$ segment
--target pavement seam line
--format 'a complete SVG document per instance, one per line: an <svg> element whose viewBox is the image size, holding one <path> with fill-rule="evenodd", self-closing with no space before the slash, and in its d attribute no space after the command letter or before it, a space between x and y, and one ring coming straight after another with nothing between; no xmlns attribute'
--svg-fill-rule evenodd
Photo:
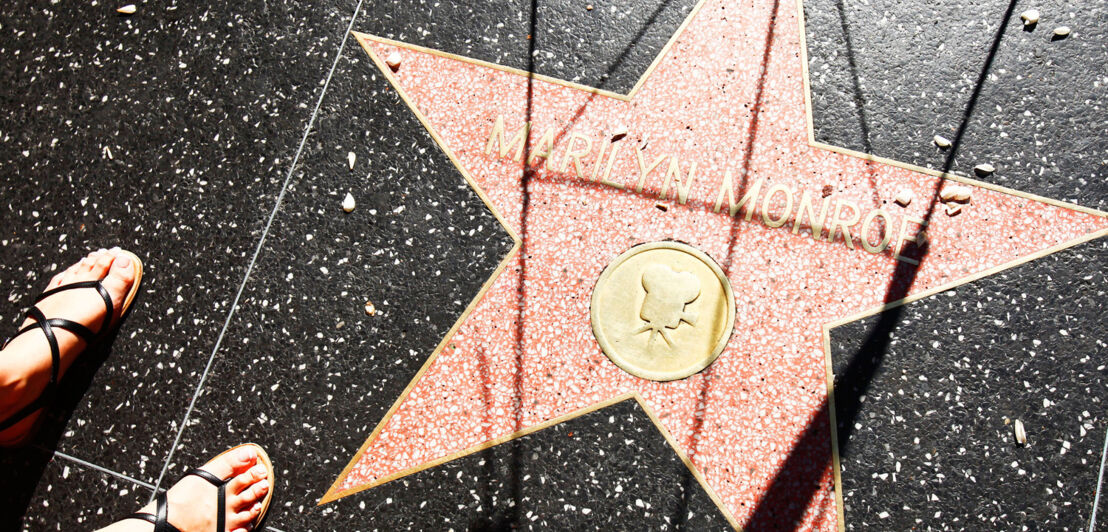
<svg viewBox="0 0 1108 532"><path fill-rule="evenodd" d="M312 113L310 117L273 208L256 246L252 257L215 344L180 425L156 482L151 502L160 487L196 403L227 331L235 313L242 295L281 205L320 110L323 101L354 25L361 10L364 0L359 0L345 32Z"/></svg>
<svg viewBox="0 0 1108 532"><path fill-rule="evenodd" d="M81 466L95 470L118 478L148 489L156 491L155 486L147 482L136 479L124 474L73 456L64 453L60 451L53 451L54 456L77 464Z"/></svg>
<svg viewBox="0 0 1108 532"><path fill-rule="evenodd" d="M1090 519L1089 532L1095 532L1096 515L1103 486L1103 481L1104 477L1106 457L1108 457L1108 430L1106 430L1106 434L1105 441L1102 452L1102 457L1097 484L1096 493Z"/></svg>

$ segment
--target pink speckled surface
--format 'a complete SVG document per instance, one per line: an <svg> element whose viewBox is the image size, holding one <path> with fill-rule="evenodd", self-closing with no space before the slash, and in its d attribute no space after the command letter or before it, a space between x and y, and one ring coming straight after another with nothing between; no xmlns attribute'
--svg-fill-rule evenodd
<svg viewBox="0 0 1108 532"><path fill-rule="evenodd" d="M638 392L739 525L743 526L790 451L800 457L788 478L821 484L815 496L806 502L804 528L833 530L836 520L829 421L819 412L827 398L822 326L883 304L891 290L899 297L940 287L1107 227L1106 218L1045 204L1017 195L972 187L972 203L953 218L937 203L928 228L930 247L910 287L889 285L898 263L891 255L847 248L840 235L834 242L813 239L805 224L794 235L792 218L781 228L768 228L757 211L751 220L713 212L723 174L730 169L737 183L765 179L762 192L777 183L811 195L818 204L825 186L832 186L831 200L851 200L865 211L882 206L896 221L907 215L924 218L936 187L945 186L936 177L811 147L808 143L797 10L793 2L780 5L771 37L769 3L707 2L630 102L541 81L532 82L517 74L361 38L363 45L380 59L398 50L404 61L391 77L523 242L523 246L406 396L336 487L341 493L356 490L454 453L631 391ZM727 273L736 295L736 328L725 351L707 371L681 381L662 383L641 380L621 371L600 351L589 326L589 303L594 281L609 262L634 244L679 239L711 255ZM527 119L532 122L532 149L548 126L556 132L553 170L539 157L529 183L525 219L521 164L485 150L491 126L502 115L511 137ZM624 186L623 190L592 181L593 155L585 159L586 180L558 170L571 133L586 135L596 145L621 146L609 179ZM630 191L638 179L637 148L649 162L663 154L677 155L684 173L695 159L698 169L686 205L667 199L665 212L656 206L668 161L649 175L642 193ZM813 422L820 444L794 450L798 437ZM891 199L902 190L912 190L916 199L905 209ZM627 137L611 143L603 137L621 124L629 128Z"/></svg>

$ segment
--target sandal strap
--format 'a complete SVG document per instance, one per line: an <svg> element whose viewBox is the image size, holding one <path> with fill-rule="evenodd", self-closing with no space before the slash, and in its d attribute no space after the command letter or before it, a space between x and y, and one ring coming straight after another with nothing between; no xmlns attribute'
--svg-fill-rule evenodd
<svg viewBox="0 0 1108 532"><path fill-rule="evenodd" d="M99 280L78 282L65 285L45 291L34 300L36 304L51 296L61 292L72 290L90 288L96 289L98 293L104 301L106 314L95 336L99 336L108 330L114 316L114 305L112 301L111 295L101 282L107 277L106 275Z"/></svg>
<svg viewBox="0 0 1108 532"><path fill-rule="evenodd" d="M217 488L217 513L216 517L217 523L216 531L222 531L226 529L225 523L226 519L226 485L233 477L226 479L221 479L213 474L205 470L197 468L187 472L186 476L190 475L199 477L205 480Z"/></svg>
<svg viewBox="0 0 1108 532"><path fill-rule="evenodd" d="M221 479L208 471L198 468L189 470L186 474L186 476L197 476L205 480L214 486L219 487L227 483L231 479Z"/></svg>
<svg viewBox="0 0 1108 532"><path fill-rule="evenodd" d="M52 328L61 328L73 333L88 344L95 340L96 334L92 330L77 322L60 318L55 318L46 320ZM25 333L41 329L41 325L35 322L20 330L7 341L10 342Z"/></svg>
<svg viewBox="0 0 1108 532"><path fill-rule="evenodd" d="M152 514L141 512L135 512L123 518L124 520L129 519L136 519L145 521L155 525L157 525L157 521L156 517Z"/></svg>
<svg viewBox="0 0 1108 532"><path fill-rule="evenodd" d="M88 281L73 283L49 290L39 295L35 300L36 304L51 296L61 292L76 289L95 288L105 303L106 317L102 320L98 331L94 333L87 326L67 319L55 318L49 320L50 326L61 328L72 332L88 344L92 342L106 331L114 316L114 306L110 294L103 285L101 281ZM21 335L41 328L40 324L32 323L5 341L0 348L6 347L10 342ZM31 317L29 310L26 317Z"/></svg>
<svg viewBox="0 0 1108 532"><path fill-rule="evenodd" d="M36 307L32 307L27 313L27 317L35 321L34 326L42 330L49 344L52 364L50 380L40 395L32 402L5 420L0 423L0 431L6 430L39 409L45 403L51 400L56 392L58 378L60 370L60 348L51 321L46 319L42 312Z"/></svg>
<svg viewBox="0 0 1108 532"><path fill-rule="evenodd" d="M161 492L156 497L156 515L143 512L136 512L123 519L136 519L145 521L154 525L154 532L179 532L181 531L168 522L168 507L167 496L165 492Z"/></svg>
<svg viewBox="0 0 1108 532"><path fill-rule="evenodd" d="M89 345L108 330L114 316L114 306L111 295L103 285L101 280L72 283L43 292L35 300L36 304L51 296L64 291L79 289L95 288L105 303L106 315L96 333L84 325L71 320L59 318L47 319L39 307L31 307L24 316L34 321L4 342L0 349L6 348L12 340L28 332L41 330L45 336L50 348L52 366L50 380L39 396L30 403L11 416L0 422L0 431L8 429L40 409L52 400L56 392L60 371L60 349L54 328L62 329L73 333Z"/></svg>

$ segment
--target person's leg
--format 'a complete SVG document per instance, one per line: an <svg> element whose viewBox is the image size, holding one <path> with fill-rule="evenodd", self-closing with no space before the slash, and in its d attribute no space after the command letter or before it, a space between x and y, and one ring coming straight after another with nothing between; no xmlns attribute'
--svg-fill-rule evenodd
<svg viewBox="0 0 1108 532"><path fill-rule="evenodd" d="M272 479L268 478L267 468L262 464L252 446L242 446L211 461L201 468L222 479L234 477L226 486L226 531L217 532L244 532L253 529L261 513L266 496L272 489ZM168 505L167 510L168 522L182 532L212 532L216 530L217 500L217 488L197 476L186 476L167 492ZM104 532L150 532L155 526L143 520L127 518L100 530ZM150 503L139 511L145 513L154 514L156 510L155 503Z"/></svg>
<svg viewBox="0 0 1108 532"><path fill-rule="evenodd" d="M61 318L81 324L94 332L99 330L104 320L118 321L123 310L123 303L136 280L136 267L129 255L117 249L93 252L52 279L47 290L79 282L103 279L103 285L111 296L115 316L106 316L105 302L96 289L88 288L62 291L47 298L35 305L47 319ZM0 351L0 422L6 421L41 395L50 380L52 365L50 345L42 330L32 330L16 337ZM85 341L61 327L53 327L60 350L60 376L64 373L85 348ZM0 431L0 445L15 445L27 440L41 411L32 414L10 427ZM34 323L28 318L19 329Z"/></svg>

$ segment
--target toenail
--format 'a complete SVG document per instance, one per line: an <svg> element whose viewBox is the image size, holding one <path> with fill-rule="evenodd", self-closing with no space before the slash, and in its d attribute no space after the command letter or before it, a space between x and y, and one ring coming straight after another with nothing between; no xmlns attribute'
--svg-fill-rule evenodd
<svg viewBox="0 0 1108 532"><path fill-rule="evenodd" d="M115 262L120 268L128 268L131 264L131 259L126 256L122 256L117 258Z"/></svg>
<svg viewBox="0 0 1108 532"><path fill-rule="evenodd" d="M254 506L252 508L252 512L256 513L260 511L262 507L262 503L260 502L256 502Z"/></svg>
<svg viewBox="0 0 1108 532"><path fill-rule="evenodd" d="M254 451L247 447L245 447L238 450L237 455L238 459L243 462L247 462L254 457Z"/></svg>
<svg viewBox="0 0 1108 532"><path fill-rule="evenodd" d="M267 471L265 467L261 465L259 465L252 468L251 472L255 479L260 479L265 477Z"/></svg>
<svg viewBox="0 0 1108 532"><path fill-rule="evenodd" d="M110 249L111 252L117 252L121 251L121 248L118 246L116 246Z"/></svg>

